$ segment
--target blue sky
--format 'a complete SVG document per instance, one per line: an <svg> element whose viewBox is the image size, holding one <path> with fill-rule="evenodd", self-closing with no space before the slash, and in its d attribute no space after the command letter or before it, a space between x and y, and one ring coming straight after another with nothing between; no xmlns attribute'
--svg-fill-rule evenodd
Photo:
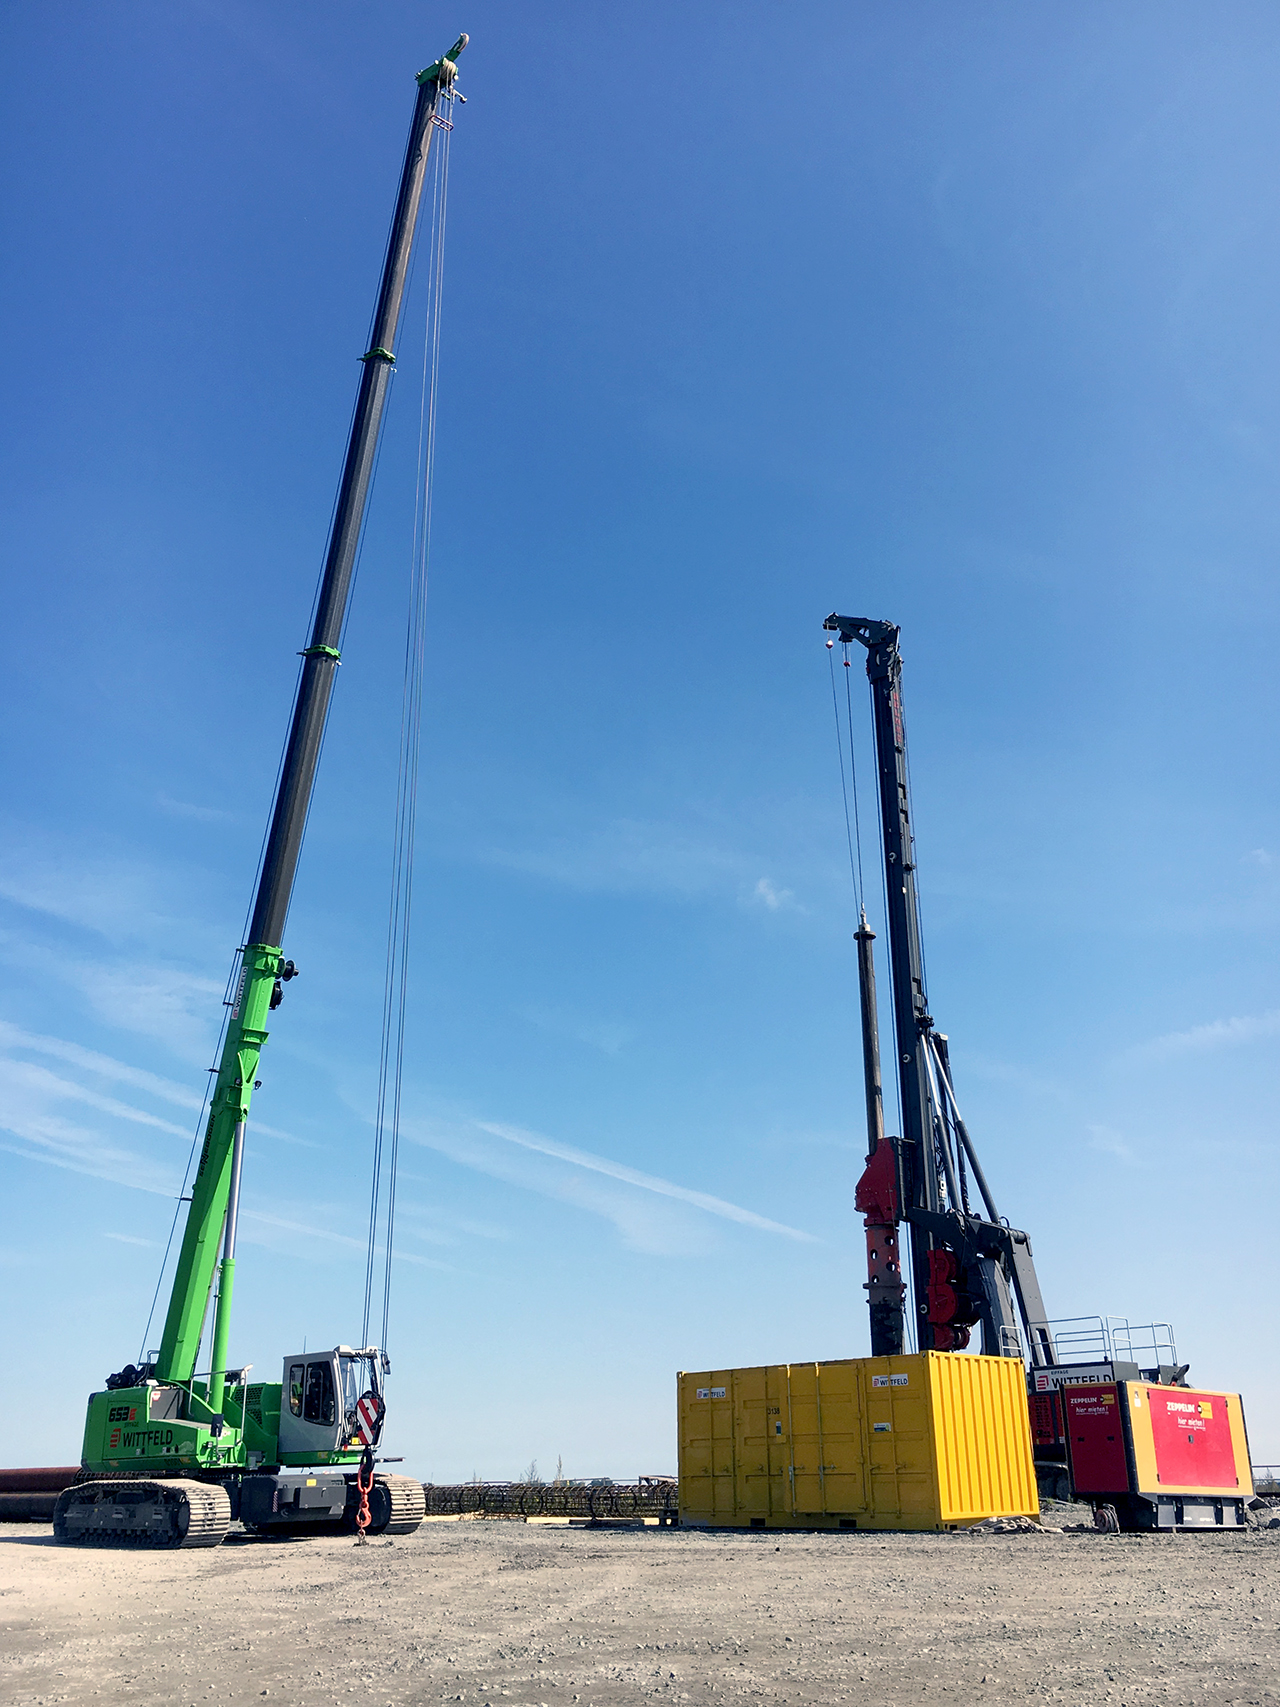
<svg viewBox="0 0 1280 1707"><path fill-rule="evenodd" d="M1245 1392L1255 1458L1280 1459L1280 1382L1271 1350L1280 1012L1280 841L1276 781L1280 412L1278 15L1269 5L737 4L200 4L11 8L5 19L4 458L6 786L0 816L0 1172L8 1205L0 1257L10 1367L41 1357L42 1434L10 1450L29 1463L75 1459L85 1393L138 1351L248 897L341 454L417 70L468 29L453 152L400 1231L393 1318L395 1447L423 1477L511 1476L529 1464L614 1477L674 1468L674 1371L866 1352L861 1232L851 1204L862 1148L850 891L821 620L832 607L901 623L932 1010L951 1038L958 1092L1004 1214L1031 1233L1050 1312L1171 1319L1196 1380ZM390 849L417 398L399 381L286 946L301 968L268 1044L248 1163L231 1356L273 1379L285 1352L358 1334Z"/></svg>

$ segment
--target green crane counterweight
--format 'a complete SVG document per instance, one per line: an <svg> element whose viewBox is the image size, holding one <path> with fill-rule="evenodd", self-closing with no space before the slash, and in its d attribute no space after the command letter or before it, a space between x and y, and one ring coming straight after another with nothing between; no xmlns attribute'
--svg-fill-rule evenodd
<svg viewBox="0 0 1280 1707"><path fill-rule="evenodd" d="M456 59L469 39L463 34L449 52L418 75L418 92L330 534L312 628L303 660L248 936L243 947L159 1350L153 1363L125 1368L88 1400L82 1471L107 1480L82 1480L59 1498L54 1530L61 1541L216 1545L234 1514L256 1529L354 1523L358 1511L375 1529L408 1532L424 1514L420 1485L402 1477L378 1476L363 1511L357 1479L341 1467L370 1467L383 1424L385 1358L375 1346L286 1357L281 1383L247 1384L247 1372L226 1370L246 1124L269 1017L296 971L281 945L320 753L376 454L432 139L443 120L438 109L455 98ZM208 1381L195 1378L216 1270L217 1284ZM283 1466L336 1466L335 1474L298 1477Z"/></svg>

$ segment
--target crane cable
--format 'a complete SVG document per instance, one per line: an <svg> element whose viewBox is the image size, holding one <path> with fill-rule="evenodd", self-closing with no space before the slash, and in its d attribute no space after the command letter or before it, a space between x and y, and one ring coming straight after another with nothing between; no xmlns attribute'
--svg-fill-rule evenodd
<svg viewBox="0 0 1280 1707"><path fill-rule="evenodd" d="M426 633L425 615L430 551L440 351L443 272L451 119L437 115L432 121L439 129L430 189L431 218L413 536L403 678L399 758L388 923L361 1343L368 1346L378 1276L381 1267L381 1331L377 1344L385 1351L388 1340L403 1079ZM453 99L452 90L441 89L441 98Z"/></svg>
<svg viewBox="0 0 1280 1707"><path fill-rule="evenodd" d="M851 703L850 678L845 676L847 710L848 776L845 765L845 732L841 726L834 668L834 642L827 641L833 706L839 759L847 843L854 894L860 917L865 920L865 891L856 772L856 762ZM847 643L843 646L845 670L851 669ZM852 823L850 809L850 793L853 800Z"/></svg>

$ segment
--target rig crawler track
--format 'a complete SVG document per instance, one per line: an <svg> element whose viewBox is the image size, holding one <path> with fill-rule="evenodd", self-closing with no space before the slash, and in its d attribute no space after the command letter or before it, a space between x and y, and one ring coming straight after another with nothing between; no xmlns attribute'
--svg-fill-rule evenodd
<svg viewBox="0 0 1280 1707"><path fill-rule="evenodd" d="M80 1482L59 1495L53 1517L55 1539L62 1543L85 1546L188 1548L217 1546L227 1534L231 1520L231 1504L226 1490L218 1485L182 1479L151 1481L129 1479Z"/></svg>
<svg viewBox="0 0 1280 1707"><path fill-rule="evenodd" d="M378 1475L375 1480L375 1489L371 1504L374 1514L374 1523L369 1532L374 1534L405 1535L414 1533L420 1526L426 1515L426 1500L423 1484L415 1479L401 1475ZM389 1499L389 1515L385 1523L379 1523L383 1498ZM382 1489L387 1490L385 1495L380 1494Z"/></svg>

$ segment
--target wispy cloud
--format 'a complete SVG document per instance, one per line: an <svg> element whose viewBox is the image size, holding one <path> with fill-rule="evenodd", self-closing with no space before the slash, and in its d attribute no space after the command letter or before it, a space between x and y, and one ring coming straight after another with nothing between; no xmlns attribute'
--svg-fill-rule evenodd
<svg viewBox="0 0 1280 1707"><path fill-rule="evenodd" d="M630 1247L652 1254L685 1254L692 1248L706 1248L710 1230L688 1211L804 1242L814 1242L813 1236L733 1203L523 1129L496 1122L475 1121L463 1123L418 1122L405 1125L406 1136L440 1152L463 1165L518 1186L573 1205L611 1221Z"/></svg>
<svg viewBox="0 0 1280 1707"><path fill-rule="evenodd" d="M250 1209L241 1211L241 1219L263 1226L325 1240L361 1252L366 1251L366 1243L350 1235L337 1232L312 1223L306 1223Z"/></svg>
<svg viewBox="0 0 1280 1707"><path fill-rule="evenodd" d="M10 1140L1 1147L26 1159L160 1195L175 1196L195 1122L178 1123L134 1102L108 1093L103 1081L189 1110L197 1104L191 1092L164 1079L63 1039L30 1032L11 1024L0 1024L0 1133ZM128 1136L130 1128L140 1137L147 1132L164 1137L163 1153L153 1158L134 1150ZM87 1109L99 1118L89 1124L77 1118ZM52 1062L67 1070L54 1071Z"/></svg>
<svg viewBox="0 0 1280 1707"><path fill-rule="evenodd" d="M122 1120L157 1130L184 1140L190 1140L190 1130L132 1105L92 1090L56 1074L38 1064L10 1059L0 1059L0 1106L11 1107L24 1101L40 1100L58 1102L75 1102Z"/></svg>
<svg viewBox="0 0 1280 1707"><path fill-rule="evenodd" d="M137 963L113 965L81 961L68 967L68 979L78 986L100 1018L117 1027L164 1043L176 1055L194 1063L209 1055L215 1036L209 1015L217 1013L224 989L220 984L181 969Z"/></svg>
<svg viewBox="0 0 1280 1707"><path fill-rule="evenodd" d="M87 857L76 844L35 833L11 832L0 847L0 897L18 906L87 929L116 941L154 938L173 929L179 921L164 902L175 886L174 873L126 855Z"/></svg>
<svg viewBox="0 0 1280 1707"><path fill-rule="evenodd" d="M1109 1155L1130 1166L1137 1164L1138 1158L1133 1148L1122 1136L1106 1126L1098 1124L1089 1124L1088 1129L1090 1134L1089 1147L1097 1152Z"/></svg>
<svg viewBox="0 0 1280 1707"><path fill-rule="evenodd" d="M482 1221L456 1211L452 1206L438 1202L430 1204L412 1201L402 1195L397 1208L398 1225L410 1223L409 1230L427 1242L446 1241L457 1243L460 1236L506 1241L512 1236L507 1228L491 1221ZM439 1181L400 1167L398 1174L399 1183L426 1186L438 1191Z"/></svg>
<svg viewBox="0 0 1280 1707"><path fill-rule="evenodd" d="M2 938L4 956L14 966L71 987L102 1022L161 1043L193 1063L211 1047L222 994L221 983L197 973L189 959L174 956L173 945L181 942L195 959L211 956L219 973L225 925L210 926L207 905L223 889L219 880L194 865L161 865L124 847L87 853L81 841L0 823L0 894L10 926Z"/></svg>
<svg viewBox="0 0 1280 1707"><path fill-rule="evenodd" d="M734 843L734 825L721 834L713 824L707 831L645 819L618 818L584 827L578 835L525 829L513 843L483 842L477 852L484 861L583 891L673 896L683 900L709 899L732 900L770 912L793 909L804 912L794 890L760 871L766 860L759 849Z"/></svg>
<svg viewBox="0 0 1280 1707"><path fill-rule="evenodd" d="M81 996L94 1016L108 1026L150 1039L191 1064L209 1065L216 1034L214 1016L219 1015L224 985L180 967L117 955L109 950L92 958L12 937L4 943L4 958L14 965L69 986Z"/></svg>
<svg viewBox="0 0 1280 1707"><path fill-rule="evenodd" d="M29 1160L154 1193L173 1197L198 1122L192 1117L181 1124L104 1091L103 1083L122 1087L197 1115L203 1106L202 1092L63 1038L33 1032L0 1020L0 1131L15 1142L0 1142L0 1148ZM120 1141L118 1123L164 1135L167 1156L147 1158ZM321 1147L266 1123L253 1121L253 1135L313 1149ZM105 1117L95 1128L69 1118L69 1105ZM69 1072L53 1071L50 1062L64 1066ZM176 1151L168 1141L177 1139L182 1147Z"/></svg>
<svg viewBox="0 0 1280 1707"><path fill-rule="evenodd" d="M1019 1063L1009 1062L975 1053L966 1052L964 1062L965 1075L1000 1084L1012 1086L1032 1097L1060 1102L1066 1100L1066 1091L1061 1083L1037 1073Z"/></svg>
<svg viewBox="0 0 1280 1707"><path fill-rule="evenodd" d="M157 1242L153 1240L121 1233L107 1231L102 1236L113 1241L140 1247L156 1248Z"/></svg>
<svg viewBox="0 0 1280 1707"><path fill-rule="evenodd" d="M797 1150L833 1150L863 1154L866 1148L866 1135L850 1137L850 1130L829 1130L776 1128L754 1140L754 1148L759 1152L788 1154Z"/></svg>
<svg viewBox="0 0 1280 1707"><path fill-rule="evenodd" d="M333 1230L315 1222L303 1222L249 1209L241 1212L241 1221L252 1223L258 1227L300 1236L310 1241L318 1239L359 1254L363 1258L367 1251L367 1241ZM393 1253L393 1261L455 1273L451 1265L397 1249ZM265 1245L269 1248L278 1248L280 1242L260 1233L256 1238L247 1227L243 1235L247 1242Z"/></svg>
<svg viewBox="0 0 1280 1707"><path fill-rule="evenodd" d="M249 1121L249 1131L254 1138L261 1135L275 1139L288 1145L316 1150L321 1150L326 1147L313 1140L299 1137L257 1120L251 1113Z"/></svg>
<svg viewBox="0 0 1280 1707"><path fill-rule="evenodd" d="M232 818L231 813L223 809L176 800L161 791L156 797L156 803L161 810L172 816L190 819L200 822L211 822L226 821Z"/></svg>
<svg viewBox="0 0 1280 1707"><path fill-rule="evenodd" d="M733 894L748 882L752 867L759 871L759 858L670 825L645 820L617 818L572 837L559 835L523 839L518 846L487 845L480 853L489 862L580 889L602 891L674 893L688 897L719 891Z"/></svg>
<svg viewBox="0 0 1280 1707"><path fill-rule="evenodd" d="M9 1108L0 1122L0 1130L19 1142L0 1142L0 1149L21 1158L169 1198L177 1196L178 1170L159 1166L148 1159L103 1139L100 1134L49 1113Z"/></svg>
<svg viewBox="0 0 1280 1707"><path fill-rule="evenodd" d="M583 1015L561 1007L532 1006L519 1010L523 1018L543 1030L580 1042L609 1055L617 1055L636 1035L633 1028L625 1024L601 1018Z"/></svg>
<svg viewBox="0 0 1280 1707"><path fill-rule="evenodd" d="M1169 1033L1137 1046L1131 1053L1146 1057L1206 1052L1221 1048L1234 1047L1280 1034L1280 1008L1257 1015L1234 1017L1212 1021L1186 1030Z"/></svg>
<svg viewBox="0 0 1280 1707"><path fill-rule="evenodd" d="M726 1200L682 1186L611 1160L518 1128L495 1123L480 1122L481 1129L521 1147L651 1192L687 1203L710 1214L760 1230L807 1242L814 1242L813 1235L772 1220Z"/></svg>
<svg viewBox="0 0 1280 1707"><path fill-rule="evenodd" d="M760 877L749 894L754 904L763 905L767 910L775 911L796 905L793 890L780 888L767 877Z"/></svg>
<svg viewBox="0 0 1280 1707"><path fill-rule="evenodd" d="M5 1021L0 1021L0 1048L40 1054L59 1060L117 1083L126 1084L181 1107L198 1110L202 1105L202 1098L186 1086L63 1039L28 1032Z"/></svg>

